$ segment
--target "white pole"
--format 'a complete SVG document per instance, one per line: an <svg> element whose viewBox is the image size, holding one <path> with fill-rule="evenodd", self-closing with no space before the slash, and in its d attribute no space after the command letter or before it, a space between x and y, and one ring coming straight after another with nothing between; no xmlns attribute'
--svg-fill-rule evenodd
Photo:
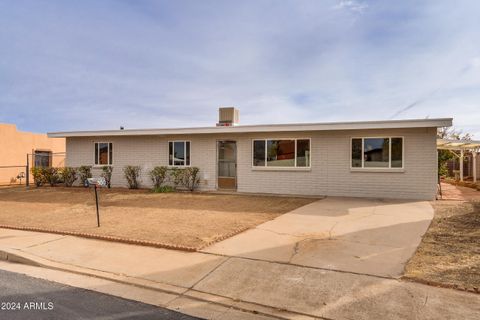
<svg viewBox="0 0 480 320"><path fill-rule="evenodd" d="M464 151L462 148L460 155L460 181L461 181L465 180L462 178L464 178L463 174L464 174L463 170L464 164L463 166L464 162Z"/></svg>
<svg viewBox="0 0 480 320"><path fill-rule="evenodd" d="M473 161L473 182L476 183L477 181L477 164L476 162L478 154L475 150L473 153L472 151Z"/></svg>

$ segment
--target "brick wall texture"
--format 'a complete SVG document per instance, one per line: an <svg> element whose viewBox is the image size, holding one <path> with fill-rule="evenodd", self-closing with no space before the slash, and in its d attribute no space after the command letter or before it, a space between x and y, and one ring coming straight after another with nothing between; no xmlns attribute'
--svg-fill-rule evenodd
<svg viewBox="0 0 480 320"><path fill-rule="evenodd" d="M237 188L239 192L334 196L416 199L433 200L436 193L437 169L436 140L436 128L415 128L409 129L285 132L237 134L209 134L166 136L123 136L101 137L77 137L67 138L67 166L94 165L94 142L113 142L113 171L112 182L113 186L126 186L126 181L123 175L123 167L127 165L139 165L142 169L142 187L151 187L151 182L147 173L155 166L168 166L168 141L177 140L191 140L191 165L199 167L201 172L201 190L216 190L217 154L217 140L232 140L237 142ZM390 136L404 136L404 170L400 172L378 172L366 171L360 172L352 171L350 167L350 141L352 137L387 137ZM278 138L311 138L311 169L291 169L263 170L252 167L252 139L275 139ZM101 168L93 168L93 176L100 176Z"/></svg>

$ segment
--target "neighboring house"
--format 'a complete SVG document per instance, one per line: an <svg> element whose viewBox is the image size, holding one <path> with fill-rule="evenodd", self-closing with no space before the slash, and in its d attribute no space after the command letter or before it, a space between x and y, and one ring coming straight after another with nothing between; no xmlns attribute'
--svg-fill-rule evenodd
<svg viewBox="0 0 480 320"><path fill-rule="evenodd" d="M100 174L100 166L110 165L114 167L112 180L113 186L125 186L126 182L123 176L123 167L127 165L139 165L142 169L142 179L144 187L152 185L147 173L155 166L169 166L176 167L195 166L200 168L201 174L200 190L232 189L242 192L311 195L424 199L430 200L435 198L437 178L437 160L436 137L437 127L452 126L452 119L427 119L325 123L259 125L238 125L238 111L233 108L220 108L220 122L214 127L64 132L50 133L49 137L65 137L67 141L67 162L68 166L93 165L95 175Z"/></svg>
<svg viewBox="0 0 480 320"><path fill-rule="evenodd" d="M20 176L26 176L27 154L29 154L29 166L40 166L44 167L53 166L60 166L64 165L65 139L61 138L50 138L45 134L41 134L28 132L18 131L15 124L0 124L0 148L1 152L0 163L0 184L18 183L20 179L16 178ZM25 180L22 177L22 184Z"/></svg>

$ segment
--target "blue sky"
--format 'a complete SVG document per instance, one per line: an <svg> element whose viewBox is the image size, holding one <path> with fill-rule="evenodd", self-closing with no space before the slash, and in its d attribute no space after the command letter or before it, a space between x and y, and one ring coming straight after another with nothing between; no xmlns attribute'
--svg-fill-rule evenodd
<svg viewBox="0 0 480 320"><path fill-rule="evenodd" d="M0 122L16 123L20 129L39 132L87 129L141 128L215 125L219 105L239 107L242 124L448 117L453 116L455 126L480 138L480 1L360 1L348 0L302 1L126 1L46 1L0 0Z"/></svg>

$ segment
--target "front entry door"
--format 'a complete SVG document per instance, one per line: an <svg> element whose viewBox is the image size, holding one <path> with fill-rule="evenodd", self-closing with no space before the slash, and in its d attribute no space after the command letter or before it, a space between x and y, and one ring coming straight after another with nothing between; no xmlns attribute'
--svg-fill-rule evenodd
<svg viewBox="0 0 480 320"><path fill-rule="evenodd" d="M218 175L218 189L236 189L236 141L218 141Z"/></svg>

